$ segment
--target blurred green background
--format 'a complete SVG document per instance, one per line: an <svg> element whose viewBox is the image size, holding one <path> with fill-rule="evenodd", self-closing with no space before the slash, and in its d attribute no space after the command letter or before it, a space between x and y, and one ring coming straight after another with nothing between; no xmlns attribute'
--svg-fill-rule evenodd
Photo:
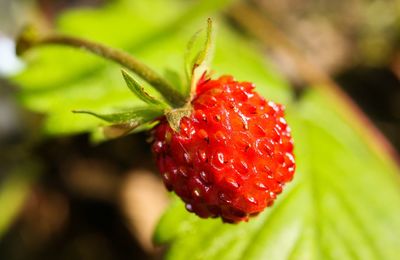
<svg viewBox="0 0 400 260"><path fill-rule="evenodd" d="M308 259L398 259L400 244L400 173L397 154L400 148L400 1L382 1L230 0L148 0L144 1L112 0L0 0L0 259ZM146 132L105 141L101 129L104 123L95 118L71 113L72 109L88 109L100 112L108 112L142 105L124 85L119 66L78 50L59 47L45 47L33 50L20 59L14 55L14 40L25 24L33 24L43 32L56 32L86 38L128 51L175 83L182 81L186 45L193 33L204 27L208 17L212 17L217 26L216 49L212 67L215 75L231 74L239 80L252 81L263 96L286 106L288 120L294 135L297 166L296 176L273 206L249 222L236 225L223 224L220 219L204 220L186 212L182 202L166 192L153 164Z"/></svg>

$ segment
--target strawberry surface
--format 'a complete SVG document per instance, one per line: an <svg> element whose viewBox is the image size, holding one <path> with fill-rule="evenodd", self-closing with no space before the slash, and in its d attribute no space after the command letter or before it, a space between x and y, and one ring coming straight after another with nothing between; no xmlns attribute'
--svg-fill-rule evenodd
<svg viewBox="0 0 400 260"><path fill-rule="evenodd" d="M151 146L160 172L167 188L174 191L186 204L186 209L204 218L213 217L221 217L223 221L234 223L248 220L250 216L256 215L268 206L272 205L276 197L282 191L283 185L292 179L295 169L295 165L293 153L293 144L289 128L284 118L284 111L283 107L265 99L254 91L254 84L247 82L237 82L230 76L223 76L215 80L202 80L198 83L195 95L191 103L193 109L190 115L183 117L180 121L178 131L174 131L165 117L161 118L159 123L153 130L154 141Z"/></svg>

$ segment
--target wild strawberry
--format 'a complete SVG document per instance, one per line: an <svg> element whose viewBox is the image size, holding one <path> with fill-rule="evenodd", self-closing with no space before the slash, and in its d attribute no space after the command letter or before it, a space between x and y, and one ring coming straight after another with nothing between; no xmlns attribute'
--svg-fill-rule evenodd
<svg viewBox="0 0 400 260"><path fill-rule="evenodd" d="M72 37L55 35L51 36L40 36L29 30L22 33L17 43L17 52L21 54L33 47L50 44L71 46L86 50L121 64L135 73L160 92L164 99L158 99L150 96L136 79L123 70L123 76L129 89L144 103L145 107L135 107L109 114L101 114L86 110L77 110L73 112L93 115L110 123L105 129L105 136L112 137L127 134L134 130L146 130L156 122L159 122L152 130L153 140L152 147L158 167L167 188L176 192L184 201L188 210L204 218L220 216L224 221L233 223L247 220L272 204L286 183L292 179L295 168L292 141L289 128L286 123L282 106L266 100L256 93L252 83L235 81L232 76L224 76L214 80L209 79L207 64L210 60L212 41L212 23L209 18L205 43L203 49L191 57L186 56L188 81L185 90L179 90L151 69L126 53L100 44ZM193 46L194 38L188 45L188 54Z"/></svg>
<svg viewBox="0 0 400 260"><path fill-rule="evenodd" d="M197 87L195 96L191 103L193 109L190 115L182 117L179 124L179 131L173 130L164 116L153 131L154 140L152 145L152 149L156 157L157 165L167 188L176 192L186 204L187 210L195 213L199 216L204 218L220 216L224 221L229 222L247 221L250 216L258 214L265 208L273 203L277 195L282 191L283 185L292 179L295 168L291 135L285 120L282 106L266 100L254 91L253 83L246 82L237 82L230 76L224 76L217 79L200 82Z"/></svg>

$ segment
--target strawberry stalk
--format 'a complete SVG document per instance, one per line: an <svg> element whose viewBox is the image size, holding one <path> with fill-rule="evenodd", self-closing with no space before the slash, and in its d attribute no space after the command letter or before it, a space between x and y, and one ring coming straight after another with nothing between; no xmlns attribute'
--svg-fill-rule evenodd
<svg viewBox="0 0 400 260"><path fill-rule="evenodd" d="M169 104L170 105L175 108L180 107L187 102L186 97L179 92L167 81L156 72L126 52L101 44L71 36L56 35L38 36L33 31L28 29L23 32L17 41L17 54L21 55L32 48L47 45L58 45L71 47L79 49L83 49L89 52L117 63L125 67L135 73L159 91Z"/></svg>

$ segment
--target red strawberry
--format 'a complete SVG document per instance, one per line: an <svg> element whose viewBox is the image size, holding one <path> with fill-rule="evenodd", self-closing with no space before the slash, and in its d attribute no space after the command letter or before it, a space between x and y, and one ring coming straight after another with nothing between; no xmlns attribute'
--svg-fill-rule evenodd
<svg viewBox="0 0 400 260"><path fill-rule="evenodd" d="M84 49L125 66L159 91L163 99L153 98L138 81L123 70L123 76L129 89L147 105L143 107L135 107L109 114L101 114L88 110L75 110L74 112L92 115L110 123L105 134L113 137L129 133L134 129L138 131L146 129L155 121L160 121L152 131L154 136L152 147L160 171L167 188L176 192L184 201L188 210L202 217L220 217L227 222L247 221L250 216L255 215L274 202L277 194L281 193L283 185L292 179L295 168L291 135L284 118L283 107L264 99L255 92L253 84L246 82L237 82L230 76L225 76L215 80L209 80L207 76L209 71L208 65L212 51L212 22L209 18L204 48L193 56L189 55L195 39L189 42L186 56L188 81L186 85L187 89L180 91L150 68L128 54L104 45L73 37L53 35L41 38L29 30L22 34L18 41L17 52L21 54L33 47L49 44L64 45Z"/></svg>
<svg viewBox="0 0 400 260"><path fill-rule="evenodd" d="M154 140L152 148L155 155L158 167L167 188L176 192L184 201L188 210L204 218L220 216L225 222L232 222L247 221L250 216L255 215L274 202L277 194L281 193L283 185L292 179L295 168L292 140L290 130L285 121L282 107L264 99L254 91L253 83L235 81L231 76L223 76L216 80L199 81L196 91L196 95L191 103L193 109L190 116L184 116L179 123L179 131L174 131L164 116L161 121L153 130Z"/></svg>

